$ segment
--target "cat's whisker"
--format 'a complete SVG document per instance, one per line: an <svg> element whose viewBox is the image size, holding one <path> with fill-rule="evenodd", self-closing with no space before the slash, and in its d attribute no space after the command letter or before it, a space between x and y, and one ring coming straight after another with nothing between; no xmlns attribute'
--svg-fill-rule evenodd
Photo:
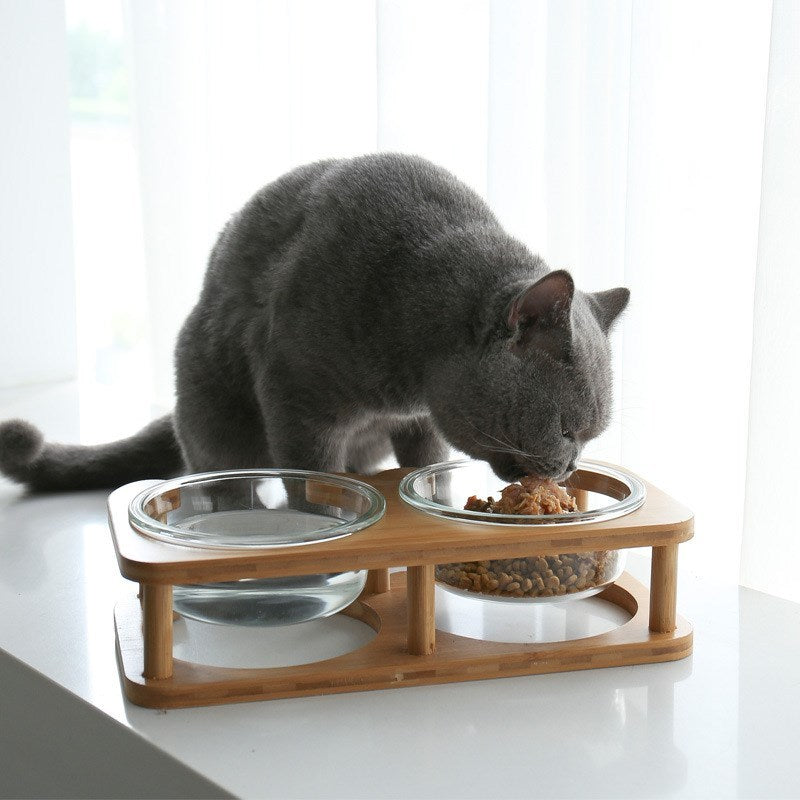
<svg viewBox="0 0 800 800"><path fill-rule="evenodd" d="M519 455L521 451L510 450L506 448L496 447L491 447L487 445L481 444L482 449L483 449L489 452L505 453L511 455ZM476 443L480 444L477 440L476 439Z"/></svg>
<svg viewBox="0 0 800 800"><path fill-rule="evenodd" d="M492 437L495 438L500 443L512 448L513 449L518 450L518 452L524 452L513 446L508 440L504 439L500 439L496 437ZM525 455L531 455L526 453Z"/></svg>
<svg viewBox="0 0 800 800"><path fill-rule="evenodd" d="M489 439L491 439L504 447L503 452L520 455L524 457L529 457L529 454L515 447L508 442L505 442L498 438L478 428L462 414L461 415L462 420L468 424L481 435ZM480 445L481 443L476 440L473 435L473 440Z"/></svg>
<svg viewBox="0 0 800 800"><path fill-rule="evenodd" d="M505 447L494 447L480 441L474 436L472 436L473 441L483 450L490 452L505 453L511 455L525 455L523 452L516 449Z"/></svg>
<svg viewBox="0 0 800 800"><path fill-rule="evenodd" d="M536 461L541 458L536 454L529 453L515 447L509 443L478 428L462 414L460 414L461 418L465 422L481 435L502 445L502 447L491 447L472 436L473 440L477 444L484 449L490 452L497 452L506 453L510 455L516 455L521 457L528 461Z"/></svg>

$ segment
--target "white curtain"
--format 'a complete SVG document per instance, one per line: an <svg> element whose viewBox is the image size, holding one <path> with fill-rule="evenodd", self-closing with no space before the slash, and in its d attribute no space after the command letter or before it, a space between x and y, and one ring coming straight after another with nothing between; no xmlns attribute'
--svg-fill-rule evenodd
<svg viewBox="0 0 800 800"><path fill-rule="evenodd" d="M800 579L796 570L800 560L800 524L795 513L793 489L800 478L800 427L797 421L797 406L800 389L800 319L796 310L800 299L800 4L787 0L775 2L770 55L756 281L750 397L750 418L741 578L743 584L800 602Z"/></svg>
<svg viewBox="0 0 800 800"><path fill-rule="evenodd" d="M615 337L618 406L612 427L586 454L624 464L677 497L696 512L696 539L682 550L683 566L720 582L735 580L798 599L792 564L800 563L800 532L783 497L800 475L794 457L798 437L790 406L800 385L794 349L798 325L791 311L797 288L798 139L800 12L792 0L771 2L593 0L336 0L131 0L126 7L125 37L129 47L153 390L157 407L172 405L172 346L178 328L197 296L208 251L225 220L260 186L302 162L379 150L414 151L446 166L484 195L509 230L556 268L569 268L586 291L626 284L632 289L632 304ZM147 394L147 382L136 374L136 389Z"/></svg>
<svg viewBox="0 0 800 800"><path fill-rule="evenodd" d="M63 5L33 1L29 4L0 3L0 216L0 392L7 387L70 378L77 372L77 353L75 329L75 280L72 256L67 92L67 62Z"/></svg>

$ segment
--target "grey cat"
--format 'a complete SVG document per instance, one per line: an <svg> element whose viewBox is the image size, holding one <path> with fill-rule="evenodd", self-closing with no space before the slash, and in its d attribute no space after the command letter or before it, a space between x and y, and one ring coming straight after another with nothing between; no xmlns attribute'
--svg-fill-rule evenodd
<svg viewBox="0 0 800 800"><path fill-rule="evenodd" d="M36 491L112 487L137 479L228 468L281 467L369 474L392 451L401 466L425 465L446 459L449 445L490 464L500 477L510 482L526 474L562 480L573 471L584 443L599 434L609 422L612 381L607 333L630 299L625 287L590 294L577 291L567 271L553 271L503 229L483 200L448 172L419 157L381 153L345 160L328 160L301 167L261 189L226 225L212 250L200 299L182 328L175 352L177 399L174 413L155 421L130 439L92 447L44 443L39 430L21 419L0 425L0 470Z"/></svg>

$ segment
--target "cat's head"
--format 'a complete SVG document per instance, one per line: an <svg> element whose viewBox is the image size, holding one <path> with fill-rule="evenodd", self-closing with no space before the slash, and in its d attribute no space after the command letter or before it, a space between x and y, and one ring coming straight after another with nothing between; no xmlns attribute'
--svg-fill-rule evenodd
<svg viewBox="0 0 800 800"><path fill-rule="evenodd" d="M570 274L561 270L548 273L537 282L507 287L486 303L482 319L475 322L473 341L438 365L428 398L432 414L441 431L454 447L477 459L486 460L503 480L513 481L527 474L561 481L574 471L584 444L601 433L609 423L612 401L612 381L608 332L629 301L629 291L623 287L591 294L576 291Z"/></svg>

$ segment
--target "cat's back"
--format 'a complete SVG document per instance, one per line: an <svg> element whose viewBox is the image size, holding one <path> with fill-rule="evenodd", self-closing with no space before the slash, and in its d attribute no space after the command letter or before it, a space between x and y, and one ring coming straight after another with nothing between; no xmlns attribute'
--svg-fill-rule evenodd
<svg viewBox="0 0 800 800"><path fill-rule="evenodd" d="M418 156L390 153L376 153L353 158L320 161L294 169L261 189L230 220L220 235L210 260L210 275L224 269L229 282L237 274L246 279L253 269L267 270L284 260L289 249L316 250L349 246L355 250L385 246L400 237L412 244L450 228L479 224L497 225L497 221L481 197L446 170Z"/></svg>
<svg viewBox="0 0 800 800"><path fill-rule="evenodd" d="M434 341L419 332L421 321L435 320L439 339L459 338L464 317L469 317L489 274L495 269L480 247L504 235L483 198L445 170L420 157L397 154L373 154L350 159L322 161L296 169L258 191L227 224L212 253L202 295L184 329L182 340L185 353L243 367L248 363L282 359L315 374L325 362L354 375L361 371L402 378L404 362L423 360L410 354L416 340Z"/></svg>
<svg viewBox="0 0 800 800"><path fill-rule="evenodd" d="M245 205L230 218L220 234L210 256L205 286L215 289L247 288L252 277L275 263L303 232L317 182L337 161L325 160L299 167L261 188Z"/></svg>
<svg viewBox="0 0 800 800"><path fill-rule="evenodd" d="M417 225L423 234L441 225L460 225L477 221L496 222L494 216L480 196L445 169L419 156L394 153L376 153L336 162L320 176L314 210L332 212L357 220L367 226L391 227L401 223Z"/></svg>
<svg viewBox="0 0 800 800"><path fill-rule="evenodd" d="M476 227L496 228L498 223L483 199L449 172L420 157L381 152L349 159L323 161L297 168L259 190L228 223L212 252L200 305L209 328L221 326L227 338L230 330L252 329L251 319L258 315L258 328L284 336L321 318L338 328L349 328L357 322L379 324L378 316L397 317L402 308L415 307L414 286L427 293L436 289L437 276L431 273L432 262L422 263L417 254L431 242L451 232ZM452 271L442 264L443 281L451 281Z"/></svg>

